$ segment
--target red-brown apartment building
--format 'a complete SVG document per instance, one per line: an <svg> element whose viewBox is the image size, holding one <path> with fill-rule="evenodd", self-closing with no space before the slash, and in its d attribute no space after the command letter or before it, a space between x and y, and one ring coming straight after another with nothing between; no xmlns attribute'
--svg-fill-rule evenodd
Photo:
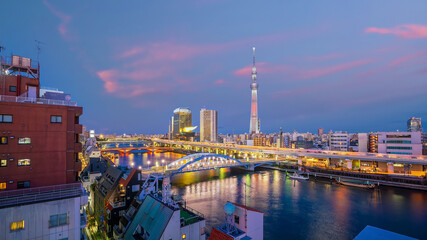
<svg viewBox="0 0 427 240"><path fill-rule="evenodd" d="M78 138L82 131L79 121L83 109L67 99L44 97L40 96L39 65L32 63L31 59L17 56L13 56L9 59L1 57L0 63L0 215L5 217L0 218L0 239L38 239L51 238L60 239L64 238L73 239L84 238L83 229L86 224L84 212L81 208L87 203L87 196L78 179L82 167L77 154L83 150Z"/></svg>

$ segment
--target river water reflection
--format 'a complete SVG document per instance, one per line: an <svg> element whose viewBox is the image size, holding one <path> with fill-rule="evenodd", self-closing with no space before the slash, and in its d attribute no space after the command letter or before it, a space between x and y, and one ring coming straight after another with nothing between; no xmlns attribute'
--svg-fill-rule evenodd
<svg viewBox="0 0 427 240"><path fill-rule="evenodd" d="M240 203L256 208L264 212L264 239L353 239L367 224L413 237L426 240L427 232L427 194L423 192L396 188L383 187L378 191L342 186L333 184L328 181L295 181L285 177L284 172L265 170L251 172L235 169L221 169L175 175L172 179L172 192L182 195L190 207L202 212L206 216L208 227L220 225L224 220L223 205L228 201ZM174 153L165 153L161 154L132 154L119 158L120 163L126 165L134 162L135 166L143 165L148 161L160 161L164 158L168 163L184 155ZM248 183L251 187L245 187L244 183Z"/></svg>

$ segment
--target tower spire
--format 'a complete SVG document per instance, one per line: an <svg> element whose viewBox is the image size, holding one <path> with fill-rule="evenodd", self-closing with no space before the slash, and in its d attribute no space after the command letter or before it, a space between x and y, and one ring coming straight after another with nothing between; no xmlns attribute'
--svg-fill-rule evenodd
<svg viewBox="0 0 427 240"><path fill-rule="evenodd" d="M253 66L255 66L255 47L253 47Z"/></svg>

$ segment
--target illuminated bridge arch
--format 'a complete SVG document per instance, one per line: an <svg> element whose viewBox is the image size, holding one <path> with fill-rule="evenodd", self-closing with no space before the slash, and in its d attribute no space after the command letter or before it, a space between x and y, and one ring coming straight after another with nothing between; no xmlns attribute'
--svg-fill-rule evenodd
<svg viewBox="0 0 427 240"><path fill-rule="evenodd" d="M227 167L240 166L244 166L249 165L240 161L231 157L224 155L215 154L209 153L195 153L197 154L192 154L179 159L169 164L168 167L170 169L174 169L178 172L184 170L186 167L190 171L204 170L218 168Z"/></svg>

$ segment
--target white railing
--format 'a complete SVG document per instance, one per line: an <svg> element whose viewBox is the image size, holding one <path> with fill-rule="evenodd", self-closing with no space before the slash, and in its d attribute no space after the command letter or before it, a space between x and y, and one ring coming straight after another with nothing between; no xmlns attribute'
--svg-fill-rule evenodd
<svg viewBox="0 0 427 240"><path fill-rule="evenodd" d="M3 207L32 203L52 200L73 197L85 195L86 193L81 184L82 183L72 183L70 184L56 185L52 186L31 188L5 191L0 192L0 208Z"/></svg>
<svg viewBox="0 0 427 240"><path fill-rule="evenodd" d="M77 106L77 102L62 100L49 99L41 98L36 98L24 97L20 96L18 97L14 96L0 95L0 102L8 102L27 103L42 104L53 105L72 106Z"/></svg>

